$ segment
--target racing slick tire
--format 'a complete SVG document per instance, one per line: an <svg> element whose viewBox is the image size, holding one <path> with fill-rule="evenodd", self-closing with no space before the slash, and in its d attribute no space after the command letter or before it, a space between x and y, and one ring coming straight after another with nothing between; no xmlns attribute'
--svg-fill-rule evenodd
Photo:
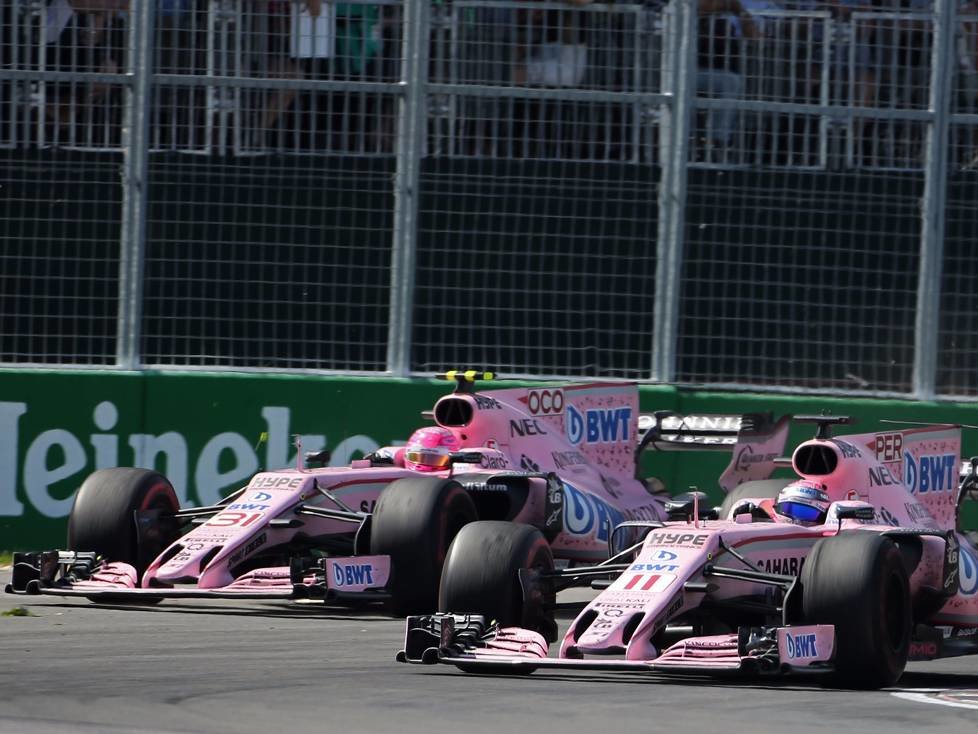
<svg viewBox="0 0 978 734"><path fill-rule="evenodd" d="M392 596L391 605L397 615L434 612L436 608L441 571L451 542L462 527L478 518L473 500L457 481L439 477L409 477L394 481L381 492L373 512L370 536L370 552L374 555L388 555L391 559L391 576L387 587Z"/></svg>
<svg viewBox="0 0 978 734"><path fill-rule="evenodd" d="M179 534L179 524L161 517L138 528L135 513L139 511L160 510L163 514L179 511L179 502L171 483L162 475L156 472L137 468L110 468L96 471L86 478L77 492L69 515L67 544L70 551L94 551L108 560L127 563L133 566L140 577L146 568Z"/></svg>
<svg viewBox="0 0 978 734"><path fill-rule="evenodd" d="M553 570L554 564L551 548L540 531L532 526L503 521L480 521L466 526L458 534L450 547L442 572L438 610L461 614L479 614L503 627L535 627L531 620L544 620L542 605L547 601L540 592L534 601L540 603L540 608L527 615L524 608L524 595L518 575L521 569L537 569L545 572ZM548 636L549 629L533 629Z"/></svg>
<svg viewBox="0 0 978 734"><path fill-rule="evenodd" d="M908 576L899 550L890 539L875 533L857 531L820 540L816 543L806 561L801 574L803 615L808 624L831 624L835 626L835 681L848 688L873 689L893 685L900 677L907 662L912 634L911 603Z"/></svg>
<svg viewBox="0 0 978 734"><path fill-rule="evenodd" d="M753 498L770 499L776 499L781 490L795 479L789 478L776 478L778 479L755 480L744 482L726 494L720 506L719 515L720 519L728 519L729 512L743 499Z"/></svg>

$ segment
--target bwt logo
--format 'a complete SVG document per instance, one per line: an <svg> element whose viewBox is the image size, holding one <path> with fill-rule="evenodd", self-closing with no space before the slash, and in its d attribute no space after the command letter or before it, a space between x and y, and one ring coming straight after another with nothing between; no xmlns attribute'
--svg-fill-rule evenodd
<svg viewBox="0 0 978 734"><path fill-rule="evenodd" d="M575 445L582 443L603 443L629 440L629 429L632 411L631 407L625 407L606 409L589 409L583 414L572 405L567 405L566 410L566 431L569 441Z"/></svg>
<svg viewBox="0 0 978 734"><path fill-rule="evenodd" d="M961 593L969 596L978 593L978 563L975 559L965 548L961 548L959 552L958 566L960 573L960 589Z"/></svg>
<svg viewBox="0 0 978 734"><path fill-rule="evenodd" d="M652 556L652 560L661 561L675 561L678 554L664 550L659 550Z"/></svg>
<svg viewBox="0 0 978 734"><path fill-rule="evenodd" d="M680 567L676 564L650 563L635 563L628 570L637 571L644 571L673 572L675 571Z"/></svg>
<svg viewBox="0 0 978 734"><path fill-rule="evenodd" d="M374 584L372 573L373 570L370 564L347 565L333 564L334 581L337 586L372 585Z"/></svg>
<svg viewBox="0 0 978 734"><path fill-rule="evenodd" d="M621 523L624 519L621 512L594 496L580 491L565 482L564 487L564 495L566 499L564 506L564 526L569 533L576 535L586 535L594 532L597 541L607 541L609 529Z"/></svg>
<svg viewBox="0 0 978 734"><path fill-rule="evenodd" d="M816 634L812 633L795 636L787 632L786 637L787 654L789 659L810 658L817 657Z"/></svg>
<svg viewBox="0 0 978 734"><path fill-rule="evenodd" d="M939 456L921 456L918 463L909 452L905 452L905 484L915 493L950 491L956 487L957 471L957 457L953 454L947 454Z"/></svg>

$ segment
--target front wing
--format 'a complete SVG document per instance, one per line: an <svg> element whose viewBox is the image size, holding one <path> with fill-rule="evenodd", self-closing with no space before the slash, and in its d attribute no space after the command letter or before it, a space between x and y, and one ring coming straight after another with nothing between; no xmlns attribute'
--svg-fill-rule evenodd
<svg viewBox="0 0 978 734"><path fill-rule="evenodd" d="M37 553L14 553L12 581L5 589L7 593L76 597L102 602L123 601L152 603L164 599L208 598L213 599L318 599L330 602L387 601L390 597L386 589L390 574L390 556L363 556L321 559L313 569L286 566L259 568L241 575L225 586L210 588L201 588L191 584L168 587L140 588L136 571L130 564L104 561L94 554L66 551L48 551Z"/></svg>
<svg viewBox="0 0 978 734"><path fill-rule="evenodd" d="M400 662L430 664L440 663L454 665L467 672L504 673L528 673L540 668L561 668L583 670L614 671L673 672L690 674L719 673L752 675L785 673L799 670L830 671L834 654L835 634L832 625L742 628L735 634L693 637L674 644L653 659L643 660L548 657L548 644L539 633L519 628L498 628L487 625L483 617L474 615L438 614L408 617L404 649L396 656Z"/></svg>

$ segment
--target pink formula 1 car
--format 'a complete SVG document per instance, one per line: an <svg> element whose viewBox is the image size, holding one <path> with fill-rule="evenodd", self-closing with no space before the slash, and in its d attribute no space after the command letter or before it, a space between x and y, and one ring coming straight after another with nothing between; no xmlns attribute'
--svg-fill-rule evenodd
<svg viewBox="0 0 978 734"><path fill-rule="evenodd" d="M654 521L665 517L662 485L637 479L637 458L645 448L722 449L735 455L720 481L728 487L769 475L784 445L788 423L761 416L639 416L637 387L629 384L586 384L555 388L518 388L479 393L473 388L477 373L448 373L459 387L438 401L430 414L435 426L419 430L405 446L382 449L345 467L295 468L262 472L215 507L180 508L171 484L157 472L127 468L97 471L78 490L68 522L68 551L16 554L10 591L86 597L95 601L158 601L165 598L321 598L328 601L389 602L397 612L428 611L436 607L440 573L449 545L461 528L480 519L534 530L551 556L593 562L607 558L610 529L626 520ZM305 463L325 463L325 456L311 456Z"/></svg>
<svg viewBox="0 0 978 734"><path fill-rule="evenodd" d="M529 672L538 668L738 673L826 672L836 684L865 688L891 685L900 677L907 661L978 653L978 550L958 520L961 502L976 498L975 459L963 481L959 471L960 427L941 425L830 438L830 427L848 418L812 417L795 419L818 423L817 437L801 444L790 459L797 478L742 486L729 495L722 512L704 510L695 496L667 505L671 522L622 522L613 533L612 549L628 545L601 564L555 570L544 536L531 527L481 522L464 527L450 548L442 576L440 608L457 613L410 617L401 661L454 664L463 670L500 673ZM548 642L556 642L555 591L583 583L602 590L571 623L554 658L549 655Z"/></svg>

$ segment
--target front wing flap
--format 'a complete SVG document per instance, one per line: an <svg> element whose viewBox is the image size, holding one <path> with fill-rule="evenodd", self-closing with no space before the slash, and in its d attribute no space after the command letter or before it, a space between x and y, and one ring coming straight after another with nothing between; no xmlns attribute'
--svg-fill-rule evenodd
<svg viewBox="0 0 978 734"><path fill-rule="evenodd" d="M258 568L241 575L228 585L214 588L201 588L194 585L139 588L137 571L127 563L105 561L93 552L55 551L14 553L11 583L6 586L6 593L76 597L105 602L123 600L153 602L163 599L209 598L219 599L319 599L338 603L389 600L386 587L390 574L390 558L386 556L365 556L319 559L311 567L298 559L290 566Z"/></svg>
<svg viewBox="0 0 978 734"><path fill-rule="evenodd" d="M834 627L827 625L740 628L736 634L717 635L689 638L669 647L657 657L650 660L561 658L548 657L548 647L543 636L533 631L516 628L497 628L478 615L435 614L407 617L404 649L396 655L399 662L454 665L467 672L531 672L539 668L562 668L613 671L671 672L697 674L712 673L775 674L801 669L828 671L834 656Z"/></svg>

